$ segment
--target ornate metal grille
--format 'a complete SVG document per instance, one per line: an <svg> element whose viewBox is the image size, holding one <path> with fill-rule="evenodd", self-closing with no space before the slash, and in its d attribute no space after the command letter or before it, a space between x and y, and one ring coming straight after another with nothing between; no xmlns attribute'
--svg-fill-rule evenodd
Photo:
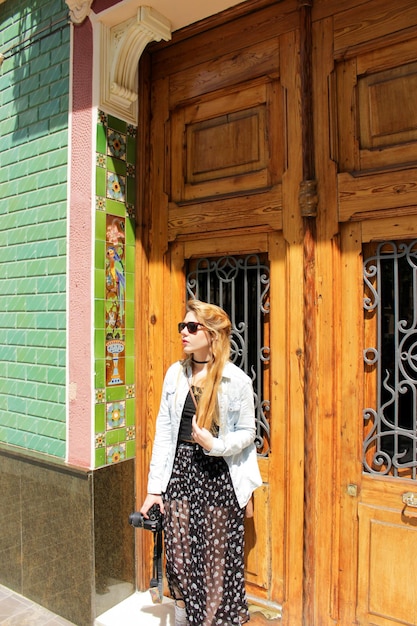
<svg viewBox="0 0 417 626"><path fill-rule="evenodd" d="M367 370L376 374L376 407L364 408L365 432L363 447L363 465L366 472L377 474L387 474L398 477L416 479L417 475L417 320L417 240L405 243L387 242L377 245L376 254L364 261L364 274L365 290L364 305L367 320L376 324L375 345L364 349L364 358Z"/></svg>
<svg viewBox="0 0 417 626"><path fill-rule="evenodd" d="M231 360L245 371L252 378L254 389L256 417L256 446L260 455L268 456L270 441L270 425L269 421L270 403L267 395L270 388L267 384L270 358L269 335L269 312L270 308L269 293L269 268L264 259L254 254L243 257L225 256L218 258L204 258L196 260L190 260L187 273L187 296L219 305L229 314L232 324L231 347Z"/></svg>

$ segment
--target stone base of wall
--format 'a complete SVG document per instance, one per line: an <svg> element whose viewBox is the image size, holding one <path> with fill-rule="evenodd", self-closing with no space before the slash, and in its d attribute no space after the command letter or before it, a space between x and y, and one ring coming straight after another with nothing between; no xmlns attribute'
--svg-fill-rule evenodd
<svg viewBox="0 0 417 626"><path fill-rule="evenodd" d="M7 447L0 447L0 583L80 626L91 626L97 616L132 593L135 587L134 532L128 523L128 515L134 508L134 460L91 471L85 471L32 454L23 453Z"/></svg>

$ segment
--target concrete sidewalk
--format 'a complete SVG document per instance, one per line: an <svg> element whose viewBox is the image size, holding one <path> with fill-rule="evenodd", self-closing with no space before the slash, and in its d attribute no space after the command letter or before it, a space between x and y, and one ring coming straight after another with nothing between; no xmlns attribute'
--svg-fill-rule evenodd
<svg viewBox="0 0 417 626"><path fill-rule="evenodd" d="M174 626L174 601L165 597L162 604L153 604L149 591L141 593L136 592L112 608L95 618L94 626ZM79 626L55 614L43 607L5 587L0 584L0 626ZM250 626L270 626L279 625L280 619L276 612L251 605L250 610L251 615Z"/></svg>
<svg viewBox="0 0 417 626"><path fill-rule="evenodd" d="M77 626L28 599L5 587L0 584L0 626Z"/></svg>
<svg viewBox="0 0 417 626"><path fill-rule="evenodd" d="M174 626L175 622L174 617L174 601L166 598L165 597L162 604L152 604L151 597L149 591L141 593L135 593L117 605L96 618L94 626Z"/></svg>
<svg viewBox="0 0 417 626"><path fill-rule="evenodd" d="M174 601L165 598L162 604L153 604L149 592L135 593L126 599L96 618L93 626L174 626ZM0 585L0 626L78 626L6 587Z"/></svg>

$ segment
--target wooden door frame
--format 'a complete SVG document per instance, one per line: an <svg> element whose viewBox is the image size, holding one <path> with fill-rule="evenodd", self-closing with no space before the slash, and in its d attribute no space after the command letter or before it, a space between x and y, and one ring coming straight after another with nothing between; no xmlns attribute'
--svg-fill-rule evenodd
<svg viewBox="0 0 417 626"><path fill-rule="evenodd" d="M356 622L357 575L358 556L357 551L358 529L358 511L356 491L361 481L361 469L359 444L362 432L360 419L363 407L363 366L362 357L363 335L362 280L362 255L361 224L357 222L341 225L341 255L343 262L341 266L341 309L343 313L341 320L341 352L344 358L340 368L340 455L340 470L338 491L340 495L339 566L340 575L339 586L339 612L341 624L351 624Z"/></svg>

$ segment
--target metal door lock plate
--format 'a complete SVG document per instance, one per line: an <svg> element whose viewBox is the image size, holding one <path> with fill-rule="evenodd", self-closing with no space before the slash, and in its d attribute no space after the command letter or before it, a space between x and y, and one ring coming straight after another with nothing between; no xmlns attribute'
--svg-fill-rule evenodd
<svg viewBox="0 0 417 626"><path fill-rule="evenodd" d="M352 497L357 497L358 492L358 488L356 484L348 484L347 489L347 494Z"/></svg>
<svg viewBox="0 0 417 626"><path fill-rule="evenodd" d="M402 502L407 506L417 508L417 493L411 492L405 492L402 496Z"/></svg>

